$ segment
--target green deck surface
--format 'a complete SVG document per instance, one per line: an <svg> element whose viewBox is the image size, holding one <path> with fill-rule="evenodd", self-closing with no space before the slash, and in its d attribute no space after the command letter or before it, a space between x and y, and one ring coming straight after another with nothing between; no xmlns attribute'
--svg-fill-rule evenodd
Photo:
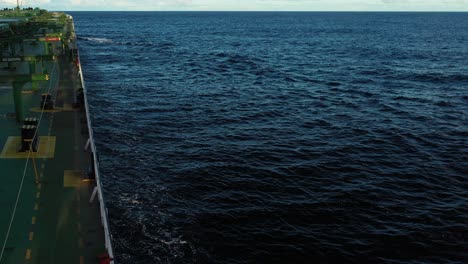
<svg viewBox="0 0 468 264"><path fill-rule="evenodd" d="M33 159L0 158L0 246L7 241L1 264L34 263L49 264L78 263L98 263L97 255L105 252L104 232L101 222L98 199L89 201L96 182L84 180L80 175L86 175L90 164L90 153L83 150L88 138L85 112L71 109L76 91L80 86L77 69L69 59L61 55L56 62L49 61L47 65L52 79L47 82L41 82L40 89L34 93L22 95L25 117L38 117L42 115L29 109L40 107L41 94L51 87L52 95L57 94L56 107L64 110L53 113L44 113L39 130L39 136L56 136L55 154L53 158L35 158L39 183L36 183L36 175L33 164ZM10 136L21 136L21 126L12 115L15 111L11 84L0 83L0 152ZM10 234L7 234L24 171L26 172ZM68 179L64 181L65 171L70 171Z"/></svg>

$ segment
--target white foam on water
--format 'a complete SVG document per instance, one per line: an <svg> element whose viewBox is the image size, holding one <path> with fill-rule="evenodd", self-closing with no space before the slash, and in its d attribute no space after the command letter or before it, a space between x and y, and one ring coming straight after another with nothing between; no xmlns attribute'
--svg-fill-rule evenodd
<svg viewBox="0 0 468 264"><path fill-rule="evenodd" d="M110 39L105 38L89 37L80 37L83 39L89 41L100 43L113 43L114 41Z"/></svg>

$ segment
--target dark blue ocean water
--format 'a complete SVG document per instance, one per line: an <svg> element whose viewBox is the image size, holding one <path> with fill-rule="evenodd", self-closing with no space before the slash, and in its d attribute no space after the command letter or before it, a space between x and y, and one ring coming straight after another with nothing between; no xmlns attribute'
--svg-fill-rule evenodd
<svg viewBox="0 0 468 264"><path fill-rule="evenodd" d="M468 263L468 13L112 13L74 13L85 76L88 88L115 248L120 263Z"/></svg>

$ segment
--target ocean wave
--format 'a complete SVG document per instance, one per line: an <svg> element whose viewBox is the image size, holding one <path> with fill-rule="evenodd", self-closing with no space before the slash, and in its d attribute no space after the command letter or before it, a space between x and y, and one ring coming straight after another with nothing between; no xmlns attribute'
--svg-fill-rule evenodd
<svg viewBox="0 0 468 264"><path fill-rule="evenodd" d="M103 44L116 43L112 40L107 38L91 37L78 36L77 39L80 40L86 41L93 42L101 44Z"/></svg>
<svg viewBox="0 0 468 264"><path fill-rule="evenodd" d="M424 263L466 263L468 249L465 241L468 219L466 191L466 111L466 73L461 71L466 53L458 39L464 39L463 15L430 14L408 15L391 14L311 13L219 13L193 14L128 12L115 17L106 13L96 22L95 13L80 13L74 16L77 24L84 74L86 80L105 193L118 263ZM399 25L419 25L424 20L424 30ZM440 31L440 23L453 30ZM439 34L428 34L430 28ZM122 35L134 36L123 40ZM438 49L441 44L449 49Z"/></svg>
<svg viewBox="0 0 468 264"><path fill-rule="evenodd" d="M132 46L139 47L137 46L145 47L149 47L156 46L161 48L165 48L174 47L174 44L169 42L155 43L154 43L150 41L117 41L113 39L108 38L96 37L78 36L77 39L80 40L89 42L97 44L107 44L123 46Z"/></svg>

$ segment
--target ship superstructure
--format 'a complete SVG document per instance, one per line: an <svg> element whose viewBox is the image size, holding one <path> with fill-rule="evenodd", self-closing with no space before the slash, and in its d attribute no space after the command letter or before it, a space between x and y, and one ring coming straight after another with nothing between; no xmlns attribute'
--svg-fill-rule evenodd
<svg viewBox="0 0 468 264"><path fill-rule="evenodd" d="M73 18L67 14L36 9L22 9L18 8L0 11L0 206L0 264L19 263L80 263L113 263L113 253L98 168L98 158L93 138L85 88L76 41Z"/></svg>

